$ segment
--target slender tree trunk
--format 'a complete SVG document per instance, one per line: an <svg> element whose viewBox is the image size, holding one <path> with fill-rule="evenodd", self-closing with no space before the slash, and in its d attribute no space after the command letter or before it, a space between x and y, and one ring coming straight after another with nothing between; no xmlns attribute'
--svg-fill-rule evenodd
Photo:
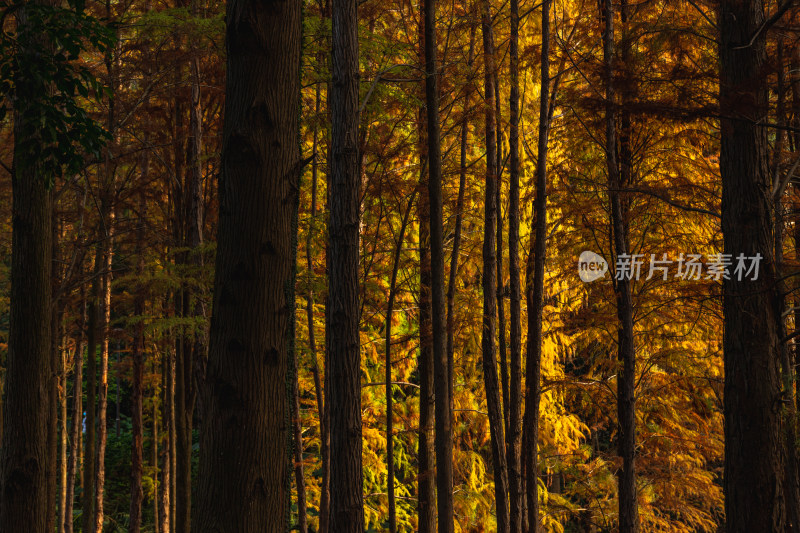
<svg viewBox="0 0 800 533"><path fill-rule="evenodd" d="M497 159L494 76L494 52L491 31L491 17L489 0L484 0L482 4L482 28L484 57L486 170L484 208L483 269L482 273L483 287L482 357L486 399L488 407L494 478L497 527L498 533L507 533L509 529L508 490L507 468L505 455L504 422L503 409L501 405L495 346L496 322L498 313L497 298L496 264L497 260L496 226L498 222L497 199L499 192L497 176Z"/></svg>
<svg viewBox="0 0 800 533"><path fill-rule="evenodd" d="M418 465L418 528L421 533L433 533L436 529L436 484L435 461L435 408L432 323L430 241L429 225L424 222L430 218L427 167L427 146L425 116L425 109L420 107L418 120L420 176L417 216L419 225L419 261L420 267L419 302L420 308L418 321L420 349L418 359L418 369L420 384L419 398Z"/></svg>
<svg viewBox="0 0 800 533"><path fill-rule="evenodd" d="M510 41L509 46L510 62L509 133L509 200L508 217L510 308L510 329L509 346L510 366L509 389L509 421L506 432L509 487L510 533L523 533L523 473L521 467L522 423L522 402L521 296L519 244L520 203L520 170L519 147L520 103L519 86L519 0L510 0Z"/></svg>
<svg viewBox="0 0 800 533"><path fill-rule="evenodd" d="M174 355L169 348L164 358L162 371L163 387L163 398L162 403L163 407L164 431L166 437L166 445L163 451L160 511L161 523L160 528L162 533L172 533L174 521L174 481L175 461L174 452L175 448L174 429ZM157 423L154 416L154 439L157 444Z"/></svg>
<svg viewBox="0 0 800 533"><path fill-rule="evenodd" d="M458 193L455 210L455 219L453 245L450 261L447 296L447 355L448 365L452 372L454 364L455 304L456 283L458 276L459 256L462 236L463 216L466 186L467 162L467 146L469 123L469 112L472 90L471 84L466 90L464 102L460 136L460 149L459 178ZM474 59L474 46L477 23L473 23L470 27L470 40L467 65L471 72ZM452 391L451 389L450 399L451 409L453 404Z"/></svg>
<svg viewBox="0 0 800 533"><path fill-rule="evenodd" d="M306 313L307 317L309 349L312 360L312 373L314 381L320 428L320 457L322 473L322 479L319 509L319 533L327 533L330 495L329 489L330 467L329 442L327 421L324 402L324 392L322 386L322 378L317 357L317 351L314 314L314 277L313 242L315 234L317 210L318 176L318 163L319 157L313 157L312 162L311 200L309 226L306 239L307 283ZM315 102L315 117L320 117L321 99L321 84L317 84ZM318 147L318 128L315 120L313 131L313 139L312 154L316 154ZM322 64L323 58L318 58L319 64Z"/></svg>
<svg viewBox="0 0 800 533"><path fill-rule="evenodd" d="M528 324L525 408L523 434L525 454L524 462L525 474L523 479L527 509L527 520L530 533L540 532L538 485L538 470L539 411L541 392L542 328L544 299L544 284L547 243L547 168L549 124L550 70L550 18L551 0L543 0L541 18L542 38L540 74L540 98L536 174L536 193L533 216L535 223L533 246L529 253L526 268L526 295L528 314Z"/></svg>
<svg viewBox="0 0 800 533"><path fill-rule="evenodd" d="M396 516L394 483L395 475L393 439L392 372L391 349L392 317L396 295L396 282L405 234L414 200L415 193L411 195L402 219L400 231L394 251L387 307L385 334L385 394L387 407L386 416L387 460L387 485L389 520L389 529L391 533L395 533L397 529Z"/></svg>
<svg viewBox="0 0 800 533"><path fill-rule="evenodd" d="M67 487L66 502L64 521L64 533L73 533L73 514L75 483L76 474L78 470L78 457L80 453L83 430L83 371L84 331L86 320L86 301L85 286L81 284L80 313L77 344L74 359L73 404L73 413L66 487Z"/></svg>
<svg viewBox="0 0 800 533"><path fill-rule="evenodd" d="M56 526L59 533L64 533L65 529L64 523L66 519L67 497L68 490L67 485L68 479L67 475L68 465L68 418L67 395L66 351L62 348L59 377L59 400L61 415L60 439L59 478L59 511L58 520ZM62 337L62 347L64 346L64 337Z"/></svg>
<svg viewBox="0 0 800 533"><path fill-rule="evenodd" d="M46 529L50 532L54 531L58 522L59 503L57 494L59 483L59 419L61 359L61 334L62 302L59 294L62 281L61 275L60 239L58 205L54 202L52 219L52 262L53 266L51 270L52 290L51 323L51 366L49 390L49 402L47 448L48 459L47 464L47 481L48 493Z"/></svg>
<svg viewBox="0 0 800 533"><path fill-rule="evenodd" d="M94 532L102 533L105 518L104 513L105 459L108 431L107 418L108 394L108 371L111 297L113 233L113 228L115 216L112 208L109 213L105 236L103 260L101 315L100 331L101 335L99 380L98 387L97 444L95 463L95 471ZM109 182L113 184L113 176Z"/></svg>
<svg viewBox="0 0 800 533"><path fill-rule="evenodd" d="M725 252L733 258L761 256L758 279L732 277L723 282L724 350L725 384L724 391L725 447L724 482L726 526L727 533L748 532L759 530L784 531L786 527L783 478L784 462L784 436L780 429L781 414L775 403L781 392L779 341L775 314L776 288L776 271L773 256L773 227L766 131L759 123L767 111L767 79L763 72L766 62L765 32L759 31L765 17L761 0L729 0L720 3L720 82L722 209L722 227Z"/></svg>
<svg viewBox="0 0 800 533"><path fill-rule="evenodd" d="M438 82L435 0L424 0L425 61L428 161L428 191L430 210L429 224L430 232L432 313L432 347L434 378L435 412L435 442L437 489L438 533L450 533L454 532L452 407L449 400L452 388L452 373L447 359L444 281L443 211Z"/></svg>
<svg viewBox="0 0 800 533"><path fill-rule="evenodd" d="M139 204L138 225L136 233L136 250L137 262L136 267L137 283L134 301L134 315L138 319L134 328L134 336L131 356L133 361L132 400L132 435L131 458L131 495L129 519L129 533L140 533L143 496L142 482L143 466L143 407L144 333L144 289L141 285L141 279L144 273L144 245L146 217L146 205L144 193L140 192ZM143 156L141 176L145 178L148 174L148 157Z"/></svg>
<svg viewBox="0 0 800 533"><path fill-rule="evenodd" d="M212 325L201 433L199 480L192 532L235 531L239 533L284 532L289 526L291 486L291 324L293 300L293 222L301 169L298 146L300 93L301 4L294 2L265 5L247 0L227 3L227 95L225 105L218 241Z"/></svg>
<svg viewBox="0 0 800 533"><path fill-rule="evenodd" d="M0 455L0 532L52 533L46 529L47 516L50 512L47 507L47 440L52 364L51 328L52 216L52 194L41 166L34 161L29 161L16 143L12 181L12 237L10 318L3 418L14 422L4 428ZM46 97L49 91L47 85L26 77L22 70L15 81L17 93ZM15 139L18 144L25 133L36 129L25 121L25 99L19 97L15 102ZM18 29L22 29L27 22L24 5L17 15Z"/></svg>
<svg viewBox="0 0 800 533"><path fill-rule="evenodd" d="M97 360L98 304L100 296L102 272L104 263L103 256L104 245L101 238L101 242L97 243L93 270L92 283L87 311L87 363L86 367L87 377L85 429L83 468L82 478L83 484L82 521L82 531L88 533L93 532L94 522L94 493L96 445Z"/></svg>
<svg viewBox="0 0 800 533"><path fill-rule="evenodd" d="M622 459L622 467L617 473L618 481L619 525L620 533L634 533L639 530L638 509L635 478L635 357L632 291L632 281L629 276L625 275L615 281L615 291L617 300L618 330L618 359L620 367L617 379L618 443L618 454ZM614 14L611 0L604 0L604 15L605 27L603 35L603 43L606 107L605 113L606 157L609 180L609 194L614 252L617 258L628 254L628 238L620 191L627 183L630 173L630 163L629 150L624 140L619 146L620 162L617 157L618 147L616 129L616 94L614 80Z"/></svg>

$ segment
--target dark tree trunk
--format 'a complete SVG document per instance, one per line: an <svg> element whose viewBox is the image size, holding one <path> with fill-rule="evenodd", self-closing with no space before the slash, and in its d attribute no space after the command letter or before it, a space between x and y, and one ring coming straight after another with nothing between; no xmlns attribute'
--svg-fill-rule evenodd
<svg viewBox="0 0 800 533"><path fill-rule="evenodd" d="M765 33L758 30L765 19L761 0L727 0L720 3L719 24L721 144L720 169L722 180L722 227L725 252L735 259L740 253L747 257L762 255L758 280L732 278L723 282L724 333L723 338L725 378L724 396L725 438L724 490L727 532L784 531L786 527L783 478L784 462L784 437L781 430L780 411L776 406L781 394L780 363L775 303L777 298L776 271L773 256L773 227L766 131L759 123L767 111L767 90Z"/></svg>
<svg viewBox="0 0 800 533"><path fill-rule="evenodd" d="M281 532L288 528L290 489L291 406L290 359L290 286L293 282L293 217L301 168L298 145L299 75L301 35L299 2L265 5L246 0L233 0L227 3L227 93L224 121L219 223L213 311L200 451L200 467L192 531L196 533L226 531L246 533Z"/></svg>
<svg viewBox="0 0 800 533"><path fill-rule="evenodd" d="M420 418L418 436L418 528L421 533L433 533L436 529L436 487L435 464L435 408L431 294L430 227L425 222L430 217L427 168L427 144L425 118L425 109L420 107L418 127L419 139L420 178L417 216L419 224L419 261L420 267L419 310L419 340L420 344L418 366L420 390L419 403Z"/></svg>
<svg viewBox="0 0 800 533"><path fill-rule="evenodd" d="M497 198L499 191L497 176L497 144L495 96L494 53L489 0L483 0L482 5L482 33L483 37L485 93L484 93L486 164L484 207L483 266L482 276L483 287L482 358L486 399L488 408L494 479L497 527L498 533L509 532L508 485L505 449L503 408L501 404L495 345L496 323L498 313L496 276L500 270L497 266L497 255L496 228L498 223Z"/></svg>
<svg viewBox="0 0 800 533"><path fill-rule="evenodd" d="M622 459L622 467L617 473L618 480L619 528L621 533L636 533L639 529L638 509L635 478L635 354L632 293L632 280L623 275L621 279L616 279L614 287L617 301L618 329L618 359L620 367L617 380L618 442L618 454ZM616 129L616 95L614 83L614 14L611 0L604 0L604 21L603 46L606 107L605 114L606 156L614 253L617 258L628 253L628 239L625 219L619 190L626 185L630 174L630 154L626 142L622 142L619 150L621 161L617 158L618 147Z"/></svg>
<svg viewBox="0 0 800 533"><path fill-rule="evenodd" d="M406 210L403 216L399 236L396 243L393 260L388 298L385 331L385 394L387 407L386 416L387 454L387 484L389 520L389 529L391 533L395 533L397 529L394 484L395 473L393 445L393 423L392 416L393 412L391 347L392 319L396 294L396 282L405 234L414 200L415 194L409 199Z"/></svg>
<svg viewBox="0 0 800 533"><path fill-rule="evenodd" d="M85 286L81 285L80 291L81 295L80 299L78 336L74 358L73 391L73 406L72 423L66 485L67 489L64 523L64 533L73 533L73 515L75 484L76 474L78 470L78 457L80 453L83 430L83 372L84 331L86 320L86 301Z"/></svg>
<svg viewBox="0 0 800 533"><path fill-rule="evenodd" d="M141 285L141 279L144 273L144 246L146 215L146 205L144 193L140 191L138 221L138 226L136 232L136 266L137 284L135 289L134 306L134 314L137 319L134 329L134 335L131 358L133 363L132 374L132 435L131 458L131 475L130 484L131 496L129 518L129 533L140 533L143 496L142 482L143 466L143 415L144 325L142 321L144 317L144 289ZM143 155L140 172L142 177L146 178L148 174L148 158Z"/></svg>
<svg viewBox="0 0 800 533"><path fill-rule="evenodd" d="M318 130L316 120L314 120L312 154L316 157L312 160L311 203L309 214L309 225L305 244L306 248L307 273L308 277L307 284L306 313L307 317L309 350L312 361L312 373L314 381L319 420L321 475L322 481L319 508L319 533L327 533L330 495L329 489L330 467L329 443L327 420L325 413L324 394L322 386L322 378L317 357L317 350L314 314L314 277L313 242L316 231L319 157L316 156L318 147ZM315 117L320 117L321 99L321 91L319 83L316 88L315 103ZM324 58L318 57L318 64L322 64Z"/></svg>
<svg viewBox="0 0 800 533"><path fill-rule="evenodd" d="M328 250L329 300L328 362L326 369L326 402L330 426L331 477L330 482L330 532L361 532L364 526L361 452L362 448L359 321L359 232L360 224L359 187L360 183L358 142L359 124L359 64L357 0L333 0L331 12L332 32L332 80L329 98L331 114L331 151L329 159L329 246Z"/></svg>
<svg viewBox="0 0 800 533"><path fill-rule="evenodd" d="M424 0L425 80L425 95L427 119L429 222L430 226L432 355L434 375L435 416L435 443L438 517L438 533L452 533L454 529L453 484L453 456L452 407L449 400L452 388L452 374L447 360L444 282L443 217L442 182L437 61L437 51L435 9L435 0Z"/></svg>
<svg viewBox="0 0 800 533"><path fill-rule="evenodd" d="M529 254L526 269L526 296L528 312L528 325L525 410L524 419L524 448L526 452L524 460L525 473L524 482L528 525L530 533L537 533L540 529L538 494L538 460L539 412L541 387L542 327L547 228L547 165L549 126L550 68L549 52L551 0L544 0L542 4L541 24L542 30L540 100L536 173L536 195L534 205L535 234L532 249Z"/></svg>
<svg viewBox="0 0 800 533"><path fill-rule="evenodd" d="M10 317L3 419L12 422L4 428L0 455L0 532L26 531L32 533L45 533L47 510L47 441L51 364L51 328L52 194L47 185L48 178L37 164L19 148L24 132L35 130L31 124L25 124L25 99L16 99L14 171L12 175L12 239ZM47 85L24 76L22 71L16 80L18 94L48 95ZM17 24L23 26L27 23L24 8L18 14Z"/></svg>
<svg viewBox="0 0 800 533"><path fill-rule="evenodd" d="M94 505L95 455L96 433L97 364L98 305L101 289L101 280L103 265L103 245L101 241L97 245L94 262L92 282L87 310L87 362L86 367L87 379L85 424L86 428L82 478L83 486L82 517L82 531L89 533L93 531Z"/></svg>
<svg viewBox="0 0 800 533"><path fill-rule="evenodd" d="M523 533L523 492L521 463L522 427L522 399L521 394L522 380L520 259L519 255L520 189L519 130L520 119L519 70L519 0L510 0L510 41L509 46L510 64L509 131L509 200L508 217L510 309L510 325L509 348L510 367L509 386L509 423L506 429L509 488L510 533Z"/></svg>

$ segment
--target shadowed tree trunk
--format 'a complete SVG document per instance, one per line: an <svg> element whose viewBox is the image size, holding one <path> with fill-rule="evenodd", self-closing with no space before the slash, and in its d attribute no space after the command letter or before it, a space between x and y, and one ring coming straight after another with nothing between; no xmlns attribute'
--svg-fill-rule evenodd
<svg viewBox="0 0 800 533"><path fill-rule="evenodd" d="M291 418L291 355L290 298L293 275L293 221L301 165L298 146L299 78L301 35L299 2L266 5L248 0L230 0L227 5L227 95L224 114L222 167L219 185L220 204L213 312L201 431L200 466L192 531L196 533L227 531L242 533L284 532L289 526Z"/></svg>
<svg viewBox="0 0 800 533"><path fill-rule="evenodd" d="M83 429L83 359L83 352L85 348L84 333L86 322L86 302L85 285L80 286L80 298L78 334L74 358L73 391L73 406L72 423L66 485L67 489L64 522L64 533L73 533L73 515L76 474L78 470L78 458L81 448ZM84 268L80 268L81 274Z"/></svg>
<svg viewBox="0 0 800 533"><path fill-rule="evenodd" d="M773 259L773 226L766 130L758 124L767 111L767 89L765 32L759 31L764 19L762 0L727 0L720 3L720 82L722 209L723 249L735 260L741 254L748 258L761 254L758 279L732 277L723 281L724 349L725 383L724 387L725 457L723 482L727 532L784 531L786 526L783 479L784 445L777 402L781 392L779 345L775 302L777 297L775 265Z"/></svg>
<svg viewBox="0 0 800 533"><path fill-rule="evenodd" d="M36 128L26 121L26 100L18 97L15 101L15 136L14 165L12 176L12 229L8 352L2 419L13 422L4 427L0 452L0 532L15 532L44 533L47 520L47 485L46 481L48 416L50 397L51 346L52 194L47 184L48 180L38 163L19 148L24 135L31 135ZM34 76L26 77L24 71L17 74L17 93L47 98L49 91L48 85L36 80ZM17 14L17 25L24 26L27 21L24 6ZM19 53L29 53L23 49Z"/></svg>
<svg viewBox="0 0 800 533"><path fill-rule="evenodd" d="M134 300L134 314L137 319L134 329L134 336L131 356L133 363L132 376L132 435L131 458L131 475L130 484L131 496L129 518L129 533L140 533L143 496L142 482L143 466L143 410L144 324L144 289L141 285L141 279L144 273L144 252L143 248L145 235L146 213L146 206L144 193L140 191L138 221L136 235L136 271L137 279ZM140 170L142 177L146 177L148 173L148 157L143 156Z"/></svg>
<svg viewBox="0 0 800 533"><path fill-rule="evenodd" d="M523 481L527 506L527 520L530 533L537 533L540 529L538 494L538 470L539 411L541 391L542 324L543 316L547 226L547 165L549 129L550 65L549 61L551 0L543 0L541 18L542 37L540 78L540 98L536 174L536 193L533 216L535 223L535 231L532 249L529 254L526 269L526 295L528 314L528 324L525 408L523 433L525 456L524 460L525 476Z"/></svg>
<svg viewBox="0 0 800 533"><path fill-rule="evenodd" d="M519 128L520 123L519 66L518 42L519 38L519 0L510 0L510 41L509 46L510 64L509 131L509 198L508 219L510 307L509 357L510 361L509 392L509 423L506 429L510 519L509 526L511 533L522 533L523 525L523 494L521 462L522 426L522 410L521 307L520 256L519 258L520 188Z"/></svg>
<svg viewBox="0 0 800 533"><path fill-rule="evenodd" d="M494 479L497 526L498 533L509 532L508 486L504 431L504 418L500 395L495 345L496 323L498 313L497 290L498 284L496 276L501 271L497 266L497 254L498 248L496 240L498 220L497 199L499 192L497 173L497 143L495 95L494 53L489 0L482 0L482 28L484 59L484 95L486 162L484 209L483 263L482 279L483 283L482 360L486 399L488 408Z"/></svg>
<svg viewBox="0 0 800 533"><path fill-rule="evenodd" d="M452 407L449 400L452 388L452 373L447 359L444 281L443 214L438 82L435 0L424 0L425 97L427 116L427 135L429 218L430 231L432 354L434 377L435 415L435 440L438 522L438 533L450 533L454 532Z"/></svg>
<svg viewBox="0 0 800 533"><path fill-rule="evenodd" d="M326 413L329 417L331 466L329 532L362 532L364 527L361 453L362 449L359 321L359 231L360 227L359 194L360 183L358 137L359 129L359 85L357 0L333 0L331 4L332 37L331 76L329 103L331 114L331 145L329 159L329 244L328 253L329 301L328 359L326 369Z"/></svg>

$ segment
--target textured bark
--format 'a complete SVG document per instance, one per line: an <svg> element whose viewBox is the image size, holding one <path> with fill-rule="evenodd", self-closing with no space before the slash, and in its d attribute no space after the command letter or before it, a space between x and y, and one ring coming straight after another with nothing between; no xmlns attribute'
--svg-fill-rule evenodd
<svg viewBox="0 0 800 533"><path fill-rule="evenodd" d="M544 0L542 4L541 20L542 38L540 76L540 102L538 132L536 175L536 194L534 205L535 232L532 249L529 253L526 268L526 295L528 314L528 325L525 408L523 434L525 454L524 461L525 474L524 482L527 511L528 532L537 533L540 529L538 494L538 459L539 411L541 391L542 324L543 314L547 227L547 165L549 126L550 68L549 58L550 38L550 18L551 0Z"/></svg>
<svg viewBox="0 0 800 533"><path fill-rule="evenodd" d="M163 409L164 431L167 437L162 460L160 496L160 509L159 513L160 519L159 527L162 533L172 533L174 503L172 496L174 492L174 382L174 354L169 350L163 360L162 368L163 390L163 397L162 401ZM154 437L157 449L157 440L155 436L158 428L156 419L154 416Z"/></svg>
<svg viewBox="0 0 800 533"><path fill-rule="evenodd" d="M509 199L508 218L510 309L509 357L510 361L509 392L509 422L506 429L508 474L509 482L509 508L510 516L509 527L511 533L523 533L523 477L521 456L522 434L522 397L521 294L519 243L520 195L519 126L520 122L519 65L519 0L510 0L510 39L509 46L510 68L509 127Z"/></svg>
<svg viewBox="0 0 800 533"><path fill-rule="evenodd" d="M356 0L334 0L331 4L332 40L332 80L329 97L331 116L331 151L329 159L329 247L328 251L329 301L328 363L326 369L326 402L330 426L331 477L330 482L330 519L329 530L337 533L362 531L364 527L361 452L362 448L361 415L359 313L359 187L360 183L358 139L359 123L359 74Z"/></svg>
<svg viewBox="0 0 800 533"><path fill-rule="evenodd" d="M504 431L504 418L500 395L495 344L498 311L497 298L497 274L501 272L497 265L497 255L498 247L496 239L498 222L497 199L499 192L497 173L497 132L495 98L494 53L489 0L482 0L482 27L484 62L484 95L486 163L484 210L483 263L482 279L483 286L482 361L486 399L488 408L494 479L497 528L498 533L509 532L508 485Z"/></svg>
<svg viewBox="0 0 800 533"><path fill-rule="evenodd" d="M452 389L452 372L447 358L444 280L443 212L439 108L435 0L424 0L425 94L427 121L429 222L430 232L432 353L434 376L435 414L435 440L438 522L438 533L450 533L454 532L452 407L449 400Z"/></svg>
<svg viewBox="0 0 800 533"><path fill-rule="evenodd" d="M766 130L758 124L767 111L767 89L765 32L761 32L750 44L751 38L765 20L761 0L727 0L720 3L719 24L721 143L720 166L722 181L722 224L724 251L736 258L740 253L750 258L759 252L762 256L758 280L735 278L723 282L724 335L723 342L725 377L724 393L725 447L724 480L726 531L732 533L761 530L784 531L786 527L783 478L784 460L784 444L780 424L781 413L777 405L781 391L777 321L775 314L776 274L773 256L773 226Z"/></svg>
<svg viewBox="0 0 800 533"><path fill-rule="evenodd" d="M632 284L628 277L615 281L614 287L617 301L618 331L618 359L620 367L617 378L618 454L622 460L622 467L617 473L618 481L619 533L636 533L639 529L638 509L635 478L635 359ZM628 253L628 238L624 213L619 190L626 186L630 175L630 152L625 141L618 143L616 128L617 106L614 79L614 38L614 15L611 0L604 0L604 21L603 46L606 106L605 112L606 158L608 173L608 182L614 253L618 257ZM623 127L626 137L628 131ZM619 148L620 157L616 156Z"/></svg>
<svg viewBox="0 0 800 533"><path fill-rule="evenodd" d="M291 2L268 6L247 0L230 0L227 5L227 96L225 105L218 240L213 311L201 437L199 478L192 529L195 533L229 531L245 533L284 532L289 524L291 423L290 338L293 216L300 170L298 136L300 37L300 4Z"/></svg>
<svg viewBox="0 0 800 533"><path fill-rule="evenodd" d="M52 194L46 184L46 177L29 154L22 153L17 144L14 155L14 171L12 175L12 237L10 318L3 418L14 422L4 428L0 455L0 532L14 532L45 533L47 510L47 487L46 483L47 455L46 445L51 381L51 284ZM21 72L16 81L18 91L30 90L32 94L46 96L47 87L28 79ZM31 129L22 123L24 114L15 109L15 138L19 141L23 131ZM23 7L18 13L17 24L26 24L25 12Z"/></svg>
<svg viewBox="0 0 800 533"><path fill-rule="evenodd" d="M419 197L417 207L417 215L419 226L419 252L420 274L419 302L420 308L418 321L420 349L418 359L420 416L418 438L418 528L421 533L431 533L436 531L436 486L435 463L435 406L432 331L430 240L429 225L424 222L430 218L427 167L427 144L424 108L420 108L418 121L420 170Z"/></svg>
<svg viewBox="0 0 800 533"><path fill-rule="evenodd" d="M48 449L47 478L48 495L46 531L53 531L58 523L59 503L58 491L59 485L59 436L60 386L62 367L61 339L62 333L61 322L63 304L59 296L59 292L61 281L61 265L59 239L58 205L54 200L52 220L52 265L51 272L52 286L51 324L51 364L49 392L50 396L49 401L47 448Z"/></svg>

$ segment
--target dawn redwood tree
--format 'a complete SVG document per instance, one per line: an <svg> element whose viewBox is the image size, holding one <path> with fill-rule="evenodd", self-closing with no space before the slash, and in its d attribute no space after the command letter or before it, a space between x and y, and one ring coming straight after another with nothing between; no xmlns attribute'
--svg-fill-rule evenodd
<svg viewBox="0 0 800 533"><path fill-rule="evenodd" d="M639 531L639 522L635 475L635 430L636 426L635 405L635 362L634 323L631 279L623 275L621 279L615 279L614 286L617 301L618 329L618 358L620 369L617 378L618 444L618 454L622 459L622 468L617 472L618 482L619 528L621 533L635 533ZM628 144L630 116L622 113L623 134L619 140L617 134L617 117L616 88L614 82L615 55L614 14L612 0L605 0L603 17L605 24L603 36L603 49L606 105L605 112L605 148L608 173L608 183L614 255L620 257L629 253L628 235L620 193L630 177L630 151ZM623 58L628 44L623 44Z"/></svg>
<svg viewBox="0 0 800 533"><path fill-rule="evenodd" d="M500 224L497 198L501 192L498 183L496 105L494 51L489 0L482 0L482 34L484 57L484 96L486 163L484 206L483 269L482 273L483 301L482 335L481 340L484 381L489 420L495 490L495 501L498 533L509 533L508 484L504 430L504 420L500 397L495 340L498 330L498 299L497 280L503 272L497 266L500 248L496 239L496 229Z"/></svg>
<svg viewBox="0 0 800 533"><path fill-rule="evenodd" d="M204 408L197 496L192 528L195 533L225 531L245 533L282 532L288 528L290 485L290 386L288 382L291 303L287 301L292 277L293 212L301 167L298 143L299 79L301 37L300 2L287 2L267 5L249 0L230 0L227 5L227 93L224 119L217 257Z"/></svg>
<svg viewBox="0 0 800 533"><path fill-rule="evenodd" d="M437 489L438 533L452 533L454 529L453 481L453 451L452 408L450 401L452 375L447 358L446 341L446 310L444 276L442 174L437 63L436 18L436 0L423 0L424 16L425 94L427 124L429 221L430 233L432 353L433 358L435 410L435 444Z"/></svg>
<svg viewBox="0 0 800 533"><path fill-rule="evenodd" d="M722 182L722 225L724 249L735 260L740 253L747 257L762 255L758 279L731 277L723 282L723 316L725 454L723 485L725 496L726 532L734 533L762 530L783 531L786 525L783 479L784 453L781 426L781 409L776 406L781 394L777 324L775 301L778 296L772 248L773 225L767 137L768 131L760 122L767 113L768 97L764 7L761 0L725 0L720 3L719 26L721 144L720 167Z"/></svg>
<svg viewBox="0 0 800 533"><path fill-rule="evenodd" d="M359 64L357 0L332 0L331 5L332 43L331 78L329 101L331 124L331 141L329 159L329 217L328 272L329 280L328 303L328 347L326 371L325 404L330 427L330 505L329 532L361 532L364 528L363 502L360 362L359 257L360 204L359 199Z"/></svg>
<svg viewBox="0 0 800 533"><path fill-rule="evenodd" d="M545 263L547 248L546 244L547 230L547 164L550 117L550 58L550 16L551 0L543 0L541 8L541 33L542 37L540 79L540 97L536 173L536 195L533 210L535 223L534 238L526 266L526 300L528 311L528 324L525 408L523 434L525 454L523 461L525 471L523 480L527 501L527 521L530 533L537 533L540 529L538 495L538 458L539 414L541 394L541 369Z"/></svg>
<svg viewBox="0 0 800 533"><path fill-rule="evenodd" d="M52 203L51 176L46 175L46 170L24 147L37 140L39 130L27 121L36 114L29 112L26 98L15 99L14 119L14 167L12 171L12 223L11 282L8 349L3 408L3 419L10 422L4 428L0 450L0 532L16 532L45 533L49 513L46 477L48 416L50 399L51 341ZM20 71L16 81L18 93L46 98L51 88L39 77ZM17 24L24 27L28 20L24 6L17 14ZM20 54L33 53L22 48Z"/></svg>

